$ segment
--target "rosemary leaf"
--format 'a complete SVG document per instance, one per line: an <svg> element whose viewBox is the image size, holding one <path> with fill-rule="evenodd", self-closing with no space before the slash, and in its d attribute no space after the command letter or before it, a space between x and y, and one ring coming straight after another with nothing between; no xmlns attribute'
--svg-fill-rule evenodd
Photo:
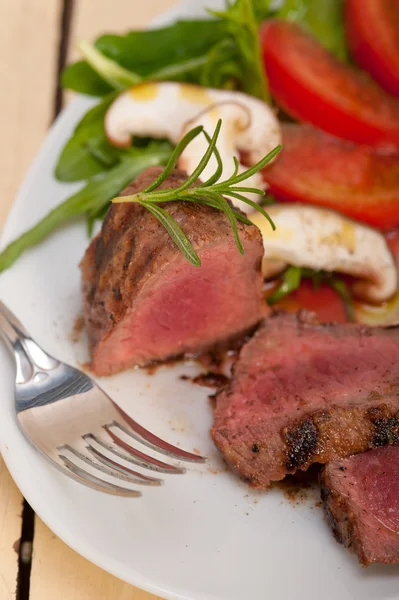
<svg viewBox="0 0 399 600"><path fill-rule="evenodd" d="M214 153L217 161L217 168L214 174L205 182L201 183L199 187L208 187L216 183L220 178L223 172L223 165L221 157L216 145L215 145L214 149ZM208 133L204 130L203 132L209 144L211 144L212 141Z"/></svg>
<svg viewBox="0 0 399 600"><path fill-rule="evenodd" d="M232 177L233 178L237 176L239 169L239 162L237 158L237 157L234 156L233 159L235 167Z"/></svg>
<svg viewBox="0 0 399 600"><path fill-rule="evenodd" d="M161 224L162 224L186 259L193 265L199 267L201 264L200 260L191 243L174 219L163 209L153 204L142 202L141 204L155 216Z"/></svg>
<svg viewBox="0 0 399 600"><path fill-rule="evenodd" d="M203 131L203 126L198 126L187 133L177 145L164 169L160 175L155 179L155 181L146 188L145 187L144 193L150 192L159 187L167 178L171 174L175 167L179 158L189 143Z"/></svg>
<svg viewBox="0 0 399 600"><path fill-rule="evenodd" d="M179 191L183 191L192 185L198 179L209 162L211 157L214 152L221 127L222 123L222 119L219 119L215 129L214 133L207 149L199 164L193 172L187 179L178 189ZM182 139L184 140L186 136Z"/></svg>
<svg viewBox="0 0 399 600"><path fill-rule="evenodd" d="M251 200L245 196L236 192L232 192L230 189L226 194L244 202L262 214L269 222L274 232L276 229L276 227L273 221L270 216L263 208L263 207L256 203Z"/></svg>
<svg viewBox="0 0 399 600"><path fill-rule="evenodd" d="M228 180L230 185L234 185L243 181L256 174L274 158L282 149L282 145L280 144L270 151L266 156L253 166L248 169L242 173L233 177ZM221 182L221 183L216 185L222 186L227 182Z"/></svg>
<svg viewBox="0 0 399 600"><path fill-rule="evenodd" d="M186 258L193 264L198 266L200 262L194 249L182 230L169 214L158 205L167 202L182 201L193 202L211 207L224 212L229 220L238 249L243 255L244 249L239 236L237 221L252 225L250 220L232 207L226 198L230 197L241 200L262 214L269 222L274 230L275 225L265 210L255 202L244 196L242 192L256 193L260 195L264 194L263 190L255 188L235 185L255 174L277 154L281 147L276 148L254 166L237 175L239 168L238 160L234 159L235 168L232 177L222 182L218 183L223 170L222 161L216 145L222 123L219 119L212 138L200 127L191 130L181 140L163 171L155 181L143 191L127 196L114 198L113 203L137 202L146 208L162 223ZM204 134L208 142L208 147L197 167L182 185L176 188L158 189L172 171L182 153L189 143L200 133ZM207 166L214 153L217 161L217 167L215 173L203 183L197 183L198 178Z"/></svg>

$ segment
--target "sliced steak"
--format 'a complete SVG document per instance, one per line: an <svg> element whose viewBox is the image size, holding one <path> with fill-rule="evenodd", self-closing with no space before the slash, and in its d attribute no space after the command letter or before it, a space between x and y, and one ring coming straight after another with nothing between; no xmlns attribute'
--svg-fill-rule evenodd
<svg viewBox="0 0 399 600"><path fill-rule="evenodd" d="M163 205L165 209L178 222L195 248L201 260L201 267L192 266L180 252L162 225L144 208L134 203L113 205L106 216L101 233L92 241L81 263L85 322L91 345L93 371L99 375L108 375L134 365L143 365L188 353L198 354L220 342L245 333L257 324L265 314L266 308L262 295L261 261L263 253L261 234L257 228L239 223L238 229L246 253L242 256L238 251L228 219L223 213L212 208L191 203L174 202ZM148 169L123 191L124 195L136 193L146 187L160 173L160 169L153 167ZM161 187L177 187L185 178L184 173L175 171Z"/></svg>
<svg viewBox="0 0 399 600"><path fill-rule="evenodd" d="M372 563L399 563L399 445L381 448L329 463L319 475L322 486L322 497L327 514L327 519L337 540L357 554L361 563L367 566Z"/></svg>
<svg viewBox="0 0 399 600"><path fill-rule="evenodd" d="M305 470L313 463L325 463L335 459L399 441L399 329L373 329L351 324L317 324L308 312L297 315L276 315L266 320L248 343L244 345L234 369L231 383L218 393L212 433L215 443L229 464L255 487L266 488L269 484L299 470Z"/></svg>

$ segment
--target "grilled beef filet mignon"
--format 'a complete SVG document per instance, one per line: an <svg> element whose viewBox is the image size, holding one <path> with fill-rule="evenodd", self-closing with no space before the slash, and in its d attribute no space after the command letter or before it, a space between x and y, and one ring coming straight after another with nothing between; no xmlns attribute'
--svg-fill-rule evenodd
<svg viewBox="0 0 399 600"><path fill-rule="evenodd" d="M226 214L212 208L191 203L174 202L162 205L180 225L195 248L201 260L201 267L192 266L183 256L161 224L145 208L133 203L112 205L104 221L101 233L92 241L81 263L85 322L91 346L93 371L99 375L108 375L135 365L143 365L188 353L197 354L210 348L217 343L247 332L265 316L266 308L262 295L261 261L263 254L263 246L260 232L256 227L238 223L238 229L246 253L242 257L235 244L232 230ZM143 172L121 195L135 194L150 184L161 171L160 167L152 167ZM175 171L161 187L177 187L185 178L185 173Z"/></svg>
<svg viewBox="0 0 399 600"><path fill-rule="evenodd" d="M399 563L399 446L389 446L328 463L319 476L322 486L322 497L327 514L327 519L337 540L358 555L360 562L367 566L372 563Z"/></svg>
<svg viewBox="0 0 399 600"><path fill-rule="evenodd" d="M314 321L311 314L302 312L297 315L276 315L266 320L248 343L243 346L238 360L234 368L231 383L217 394L212 438L228 463L244 478L257 488L266 488L269 484L299 470L305 470L313 463L323 463L390 443L399 442L399 329L374 329L352 324L320 324Z"/></svg>

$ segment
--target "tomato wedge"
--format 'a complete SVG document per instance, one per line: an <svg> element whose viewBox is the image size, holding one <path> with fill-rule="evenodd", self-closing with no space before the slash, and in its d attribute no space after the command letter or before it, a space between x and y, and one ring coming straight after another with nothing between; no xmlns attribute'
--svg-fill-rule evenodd
<svg viewBox="0 0 399 600"><path fill-rule="evenodd" d="M339 61L316 40L295 23L276 19L265 22L261 28L261 38L265 65L271 92L277 103L290 115L298 120L311 123L323 130L345 139L374 146L393 147L399 148L399 102L376 85L367 75Z"/></svg>
<svg viewBox="0 0 399 600"><path fill-rule="evenodd" d="M304 280L298 289L285 298L276 303L275 308L292 312L296 312L301 309L305 309L310 311L315 312L321 322L334 322L343 323L348 321L344 304L339 295L332 289L324 284L318 289L314 289L310 281Z"/></svg>
<svg viewBox="0 0 399 600"><path fill-rule="evenodd" d="M301 202L324 206L338 211L358 220L385 230L399 225L399 152L385 153L368 146L362 146L336 138L307 125L286 123L282 125L283 148L276 160L262 171L262 175L270 187L270 193L280 201Z"/></svg>
<svg viewBox="0 0 399 600"><path fill-rule="evenodd" d="M389 92L399 97L399 0L346 0L345 11L345 22L346 36L351 54L355 61L360 67L369 72L376 81Z"/></svg>

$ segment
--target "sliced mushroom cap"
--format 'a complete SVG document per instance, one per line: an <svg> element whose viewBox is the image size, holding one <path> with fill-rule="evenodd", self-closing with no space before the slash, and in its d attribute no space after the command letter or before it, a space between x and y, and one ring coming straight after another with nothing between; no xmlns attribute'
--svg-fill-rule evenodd
<svg viewBox="0 0 399 600"><path fill-rule="evenodd" d="M217 146L223 165L223 169L220 181L224 181L233 175L235 168L233 157L239 159L238 146L244 153L251 150L244 145L247 141L246 133L251 124L251 115L247 107L236 102L225 102L212 105L194 118L186 123L182 131L183 135L196 126L201 125L210 136L215 128L219 119L223 119L223 128L218 140ZM181 156L177 165L188 173L192 173L207 150L208 142L204 135L199 135L190 143ZM213 154L201 176L202 181L206 182L214 173L217 167L217 158ZM259 172L253 176L245 180L245 186L264 189L266 184ZM238 199L232 198L234 205L246 212L253 210L249 205ZM259 201L259 195L246 193L246 197L254 201ZM237 173L243 172L246 168L240 165ZM241 136L245 137L241 141Z"/></svg>
<svg viewBox="0 0 399 600"><path fill-rule="evenodd" d="M280 125L272 109L263 101L240 92L228 90L221 90L193 85L168 82L138 84L121 93L110 106L105 117L105 131L108 139L113 145L125 147L130 145L132 136L149 136L157 138L168 138L172 143L177 143L189 129L196 125L203 125L206 132L211 136L220 117L224 120L218 141L218 149L222 154L226 170L220 180L224 180L234 169L233 156L239 157L240 151L245 152L246 160L250 166L259 161L281 142ZM186 169L189 174L194 170L207 146L206 139L199 136L187 148L178 166ZM260 175L245 185L263 188L267 186ZM215 165L214 159L202 179L206 179Z"/></svg>
<svg viewBox="0 0 399 600"><path fill-rule="evenodd" d="M250 219L258 226L262 233L265 251L263 263L263 273L266 278L275 275L278 268L284 268L288 265L307 268L345 273L359 279L353 286L354 293L372 303L379 303L390 299L398 289L398 275L393 257L382 234L375 230L341 215L333 211L321 208L296 204L276 204L267 209L277 228L273 232L266 219L258 213L250 215Z"/></svg>

